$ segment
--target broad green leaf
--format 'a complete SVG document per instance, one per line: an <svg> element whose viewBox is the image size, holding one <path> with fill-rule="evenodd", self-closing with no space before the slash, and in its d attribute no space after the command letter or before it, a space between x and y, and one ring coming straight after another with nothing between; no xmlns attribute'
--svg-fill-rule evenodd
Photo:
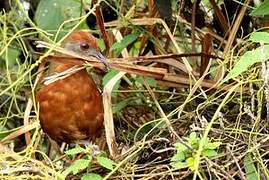
<svg viewBox="0 0 269 180"><path fill-rule="evenodd" d="M187 166L189 165L185 162L171 162L170 164L173 168L177 169L181 169L189 167Z"/></svg>
<svg viewBox="0 0 269 180"><path fill-rule="evenodd" d="M250 34L249 40L251 40L252 42L263 43L269 43L269 33L267 32L254 32Z"/></svg>
<svg viewBox="0 0 269 180"><path fill-rule="evenodd" d="M205 149L202 151L202 155L208 157L213 157L217 155L217 151L210 149Z"/></svg>
<svg viewBox="0 0 269 180"><path fill-rule="evenodd" d="M195 132L191 132L191 134L189 136L190 139L197 139L197 134Z"/></svg>
<svg viewBox="0 0 269 180"><path fill-rule="evenodd" d="M1 62L1 64L5 64L4 60L7 60L10 67L14 65L14 63L15 65L17 61L16 60L20 54L20 51L16 49L8 47L3 53L0 57L3 62Z"/></svg>
<svg viewBox="0 0 269 180"><path fill-rule="evenodd" d="M251 15L254 16L261 16L268 15L269 13L269 1L267 0L264 1L264 2L255 9L252 11Z"/></svg>
<svg viewBox="0 0 269 180"><path fill-rule="evenodd" d="M74 148L66 151L65 154L69 155L73 155L87 151L85 149L79 146L78 146Z"/></svg>
<svg viewBox="0 0 269 180"><path fill-rule="evenodd" d="M119 72L115 70L114 70L109 70L107 74L103 77L103 83L102 83L104 87L115 75L117 75Z"/></svg>
<svg viewBox="0 0 269 180"><path fill-rule="evenodd" d="M184 152L180 151L181 152L178 152L174 155L172 156L171 161L181 161L185 160L185 157Z"/></svg>
<svg viewBox="0 0 269 180"><path fill-rule="evenodd" d="M98 175L100 174L92 173L86 173L88 174L84 174L81 178L81 180L102 180L103 179L102 176Z"/></svg>
<svg viewBox="0 0 269 180"><path fill-rule="evenodd" d="M35 21L39 27L45 30L57 30L64 21L69 20L73 18L77 18L81 16L84 11L80 8L82 8L80 1L74 0L65 0L64 2L61 0L41 0L38 5L35 15ZM72 27L76 22L73 23L64 25L68 29L72 28Z"/></svg>
<svg viewBox="0 0 269 180"><path fill-rule="evenodd" d="M198 138L196 133L194 132L192 132L187 139L188 139L188 144L190 144L193 148L197 148L198 146L198 144L199 138Z"/></svg>
<svg viewBox="0 0 269 180"><path fill-rule="evenodd" d="M197 141L197 134L194 132L192 132L189 136L190 143L189 141L190 144L192 141Z"/></svg>
<svg viewBox="0 0 269 180"><path fill-rule="evenodd" d="M126 47L137 39L141 33L139 31L135 31L135 32L130 34L126 36L119 42L117 42L112 45L110 50L113 51L111 50L115 50L117 58L125 47L126 49Z"/></svg>
<svg viewBox="0 0 269 180"><path fill-rule="evenodd" d="M178 143L173 144L173 146L175 146L178 152L179 151L186 151L188 148L184 145L183 144L178 142Z"/></svg>
<svg viewBox="0 0 269 180"><path fill-rule="evenodd" d="M102 83L104 87L115 75L116 75L120 72L117 71L112 69L113 70L109 70L103 78L103 83ZM120 88L120 83L121 81L120 80L114 85L113 90L113 91L118 90L119 86ZM117 96L117 93L112 93L113 98L114 97Z"/></svg>
<svg viewBox="0 0 269 180"><path fill-rule="evenodd" d="M252 158L251 154L247 154L244 158L244 167L246 174L246 179L249 180L258 180L260 179L260 175L258 173L254 163L252 159Z"/></svg>
<svg viewBox="0 0 269 180"><path fill-rule="evenodd" d="M108 158L107 157L99 156L97 158L98 163L102 166L110 170L113 170L113 166L117 164L116 163Z"/></svg>
<svg viewBox="0 0 269 180"><path fill-rule="evenodd" d="M220 142L209 142L204 145L204 149L215 149L219 147L222 143Z"/></svg>
<svg viewBox="0 0 269 180"><path fill-rule="evenodd" d="M88 166L89 168L89 166L91 162L91 160L82 159L78 159L80 160L77 160L70 166L62 172L62 174L65 178L68 174L73 173L71 174L76 174L82 170L86 169Z"/></svg>
<svg viewBox="0 0 269 180"><path fill-rule="evenodd" d="M243 55L240 57L239 61L235 64L233 68L227 75L223 80L223 82L236 77L241 74L245 71L252 65L256 63L261 61L262 58L268 59L269 57L269 45L266 45L259 47L254 50L248 51ZM261 53L263 52L264 54Z"/></svg>

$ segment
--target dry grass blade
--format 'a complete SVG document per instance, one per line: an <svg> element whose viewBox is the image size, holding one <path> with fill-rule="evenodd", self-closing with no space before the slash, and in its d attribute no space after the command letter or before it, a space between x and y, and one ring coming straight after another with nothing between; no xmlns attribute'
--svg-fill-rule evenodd
<svg viewBox="0 0 269 180"><path fill-rule="evenodd" d="M101 62L96 59L96 58L85 56L80 55L71 51L69 51L56 45L51 44L43 41L36 41L37 45L36 47L41 48L45 48L52 49L56 52L58 52L65 55L78 58L81 59L87 60L89 62Z"/></svg>
<svg viewBox="0 0 269 180"><path fill-rule="evenodd" d="M236 36L236 34L240 26L242 20L245 14L247 9L247 5L252 1L250 0L246 0L239 13L236 19L234 24L233 25L229 35L228 41L224 49L224 53L223 51L224 57L228 57L229 53L229 52L231 49L231 48ZM220 66L218 72L217 70L217 74L214 79L215 81L219 82L223 79L225 72L226 68L224 66Z"/></svg>
<svg viewBox="0 0 269 180"><path fill-rule="evenodd" d="M213 8L218 20L220 26L223 30L225 32L229 32L230 27L229 26L227 21L224 15L223 14L215 1L216 0L209 0Z"/></svg>
<svg viewBox="0 0 269 180"><path fill-rule="evenodd" d="M162 68L152 67L132 64L134 63L147 61L160 62L160 61L164 62L167 60L164 58L181 58L187 55L194 55L192 54L169 54L167 55L162 55L147 57L132 57L121 58L107 59L110 65L110 67L116 70L127 72L127 73L153 77L159 80L162 80L174 83L189 85L190 83L193 84L196 82L188 78L181 75L174 75L167 72L167 69ZM105 66L99 61L95 58L92 57L82 56L59 47L54 46L48 43L41 41L37 41L38 47L53 48L57 52L70 56L78 58L78 60L82 61L91 65L105 70ZM212 87L216 88L216 82L208 80L204 80L200 85L203 87L212 88ZM187 70L184 65L177 61L174 60L167 63L173 63L177 67L186 72ZM53 60L57 60L61 61L63 56L57 56L53 55ZM193 71L194 73L198 75L198 72ZM206 56L213 57L208 55Z"/></svg>
<svg viewBox="0 0 269 180"><path fill-rule="evenodd" d="M226 45L223 53L224 55L224 57L228 55L228 53L230 50L235 39L236 35L237 32L240 27L240 25L244 16L246 13L248 6L248 4L252 1L250 0L246 0L240 11L230 32L227 44Z"/></svg>
<svg viewBox="0 0 269 180"><path fill-rule="evenodd" d="M1 140L1 142L5 142L13 139L21 135L34 129L35 128L37 128L39 123L38 122L34 122L34 123L20 127L19 129L13 132Z"/></svg>
<svg viewBox="0 0 269 180"><path fill-rule="evenodd" d="M117 144L115 136L114 125L112 109L112 101L111 96L112 90L117 81L118 81L124 76L125 72L120 72L112 78L105 86L103 91L103 95L104 115L104 120L106 135L106 139L110 154L113 157L111 158L116 158L116 156L118 156ZM119 41L122 39L120 32L115 32L114 30L114 35L118 42ZM122 55L124 56L128 56L128 53L123 53L127 51L123 51Z"/></svg>
<svg viewBox="0 0 269 180"><path fill-rule="evenodd" d="M112 103L111 96L112 90L117 81L122 78L122 76L126 73L122 72L120 72L110 80L105 86L103 92L103 96L104 114L104 123L106 135L106 139L110 154L110 156L114 159L119 155L118 153L117 146L114 129L114 125L112 109Z"/></svg>
<svg viewBox="0 0 269 180"><path fill-rule="evenodd" d="M27 103L26 108L24 115L24 125L27 126L31 123L30 122L29 118L30 114L33 104L33 102L31 98L29 98ZM31 138L30 133L28 130L26 133L25 131L25 137L26 143L28 146L31 142Z"/></svg>

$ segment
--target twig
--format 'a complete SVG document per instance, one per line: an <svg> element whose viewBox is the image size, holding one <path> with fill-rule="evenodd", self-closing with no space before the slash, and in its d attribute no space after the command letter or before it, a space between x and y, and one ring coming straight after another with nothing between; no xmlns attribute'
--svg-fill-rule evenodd
<svg viewBox="0 0 269 180"><path fill-rule="evenodd" d="M236 158L232 152L229 146L229 145L228 143L227 149L231 155L239 171L240 179L245 180L246 180L246 178L238 162Z"/></svg>
<svg viewBox="0 0 269 180"><path fill-rule="evenodd" d="M160 112L163 119L164 119L169 130L176 138L177 136L177 138L181 144L182 144L192 151L194 151L194 149L186 143L183 140L176 132L173 127L171 123L165 114L157 100L154 93L153 92L150 87L148 83L144 80L144 84L146 87L153 100Z"/></svg>

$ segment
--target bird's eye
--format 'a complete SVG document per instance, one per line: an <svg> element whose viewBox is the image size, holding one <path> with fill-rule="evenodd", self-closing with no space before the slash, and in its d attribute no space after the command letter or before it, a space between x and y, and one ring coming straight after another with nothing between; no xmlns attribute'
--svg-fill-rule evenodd
<svg viewBox="0 0 269 180"><path fill-rule="evenodd" d="M82 50L86 50L89 49L89 44L88 44L84 42L83 41L80 45L80 47Z"/></svg>

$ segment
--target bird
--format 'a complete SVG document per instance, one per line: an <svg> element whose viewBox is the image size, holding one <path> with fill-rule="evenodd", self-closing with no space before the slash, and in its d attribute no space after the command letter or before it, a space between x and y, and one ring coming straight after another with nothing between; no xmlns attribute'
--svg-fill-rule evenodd
<svg viewBox="0 0 269 180"><path fill-rule="evenodd" d="M92 77L88 74L81 61L75 58L66 56L56 60L56 57L51 56L46 59L48 63L47 75L42 80L36 93L36 100L39 106L39 118L41 127L43 130L49 137L57 142L74 143L81 140L91 140L93 141L100 136L103 125L104 112L101 93L100 92ZM75 30L63 40L61 47L69 51L85 56L93 57L102 62L103 64L108 65L106 58L100 53L95 37L89 33L81 30Z"/></svg>

